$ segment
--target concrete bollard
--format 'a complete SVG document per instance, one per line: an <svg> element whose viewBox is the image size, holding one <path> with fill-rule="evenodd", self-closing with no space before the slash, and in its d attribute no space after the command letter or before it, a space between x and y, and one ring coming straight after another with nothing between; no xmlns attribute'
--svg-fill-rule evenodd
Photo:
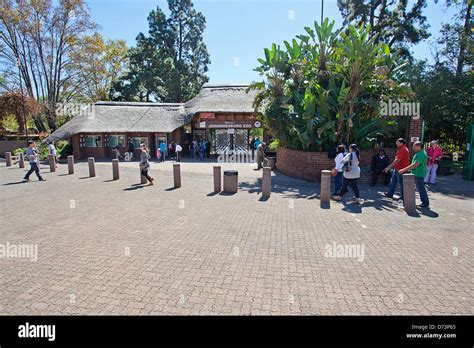
<svg viewBox="0 0 474 348"><path fill-rule="evenodd" d="M415 176L412 174L403 174L403 202L405 211L409 214L412 214L416 212L416 208L415 187Z"/></svg>
<svg viewBox="0 0 474 348"><path fill-rule="evenodd" d="M271 172L272 168L270 167L265 167L263 168L262 185L262 197L267 198L271 197L270 196L271 190Z"/></svg>
<svg viewBox="0 0 474 348"><path fill-rule="evenodd" d="M50 168L50 172L54 172L56 171L56 167L55 158L53 155L48 155L48 159Z"/></svg>
<svg viewBox="0 0 474 348"><path fill-rule="evenodd" d="M173 168L174 186L176 188L180 188L181 186L181 179L180 168L180 164L173 164Z"/></svg>
<svg viewBox="0 0 474 348"><path fill-rule="evenodd" d="M221 192L221 166L215 166L213 167L214 183L214 192L217 193Z"/></svg>
<svg viewBox="0 0 474 348"><path fill-rule="evenodd" d="M6 166L9 167L7 166L12 166L12 162L11 153L9 152L5 152Z"/></svg>
<svg viewBox="0 0 474 348"><path fill-rule="evenodd" d="M69 155L67 158L68 164L68 171L70 175L73 174L74 174L74 157L73 155Z"/></svg>
<svg viewBox="0 0 474 348"><path fill-rule="evenodd" d="M89 175L90 177L94 177L96 176L95 165L95 161L94 157L89 157L88 160L89 171Z"/></svg>
<svg viewBox="0 0 474 348"><path fill-rule="evenodd" d="M22 153L19 154L19 159L18 164L19 162L19 168L23 168L25 167L24 158L24 154Z"/></svg>
<svg viewBox="0 0 474 348"><path fill-rule="evenodd" d="M112 162L113 176L113 180L119 180L120 177L119 172L119 160L117 159L113 159Z"/></svg>
<svg viewBox="0 0 474 348"><path fill-rule="evenodd" d="M330 199L331 179L331 171L329 170L322 170L321 173L321 187L320 202L321 206L330 204Z"/></svg>

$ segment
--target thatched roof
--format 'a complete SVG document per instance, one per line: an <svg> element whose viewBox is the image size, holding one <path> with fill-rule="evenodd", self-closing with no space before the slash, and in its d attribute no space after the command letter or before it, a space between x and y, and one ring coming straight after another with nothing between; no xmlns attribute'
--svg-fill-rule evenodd
<svg viewBox="0 0 474 348"><path fill-rule="evenodd" d="M197 96L185 103L185 107L187 111L194 114L198 112L221 112L244 113L252 113L254 110L252 106L254 100L257 92L253 90L246 93L247 85L217 85L205 84Z"/></svg>
<svg viewBox="0 0 474 348"><path fill-rule="evenodd" d="M205 85L197 96L183 104L157 103L127 102L96 102L91 111L82 115L73 118L48 137L48 141L68 138L75 134L82 133L95 133L156 132L170 132L192 121L192 116L198 112L219 112L250 113L254 111L252 105L256 92L244 92L249 85Z"/></svg>

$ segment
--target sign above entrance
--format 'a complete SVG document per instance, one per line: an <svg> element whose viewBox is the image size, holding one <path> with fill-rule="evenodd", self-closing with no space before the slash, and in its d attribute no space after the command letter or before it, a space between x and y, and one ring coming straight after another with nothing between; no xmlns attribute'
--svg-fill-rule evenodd
<svg viewBox="0 0 474 348"><path fill-rule="evenodd" d="M202 112L204 113L200 113L200 120L214 120L215 118L215 114L212 112Z"/></svg>
<svg viewBox="0 0 474 348"><path fill-rule="evenodd" d="M200 122L199 124L199 128L216 129L226 129L230 128L235 129L245 129L260 128L261 126L261 122L259 121L207 121L205 122Z"/></svg>

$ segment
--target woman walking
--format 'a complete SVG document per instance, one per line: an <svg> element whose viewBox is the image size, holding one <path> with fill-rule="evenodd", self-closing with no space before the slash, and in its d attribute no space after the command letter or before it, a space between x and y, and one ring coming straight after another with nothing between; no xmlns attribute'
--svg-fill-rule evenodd
<svg viewBox="0 0 474 348"><path fill-rule="evenodd" d="M344 173L343 174L343 182L341 192L337 195L333 196L333 200L340 201L342 197L348 192L348 187L350 187L354 192L356 199L356 203L360 204L364 202L360 198L358 184L358 179L360 176L360 169L359 165L360 159L358 146L355 144L351 144L349 148L349 154L345 155L342 161Z"/></svg>
<svg viewBox="0 0 474 348"><path fill-rule="evenodd" d="M427 169L427 173L425 177L424 182L428 184L435 185L436 183L436 176L439 162L440 162L443 156L443 153L438 141L436 140L431 141L431 142L427 152L428 158Z"/></svg>
<svg viewBox="0 0 474 348"><path fill-rule="evenodd" d="M149 150L143 142L140 146L141 153L140 158L140 164L139 164L141 171L141 175L145 177L146 177L149 182L148 186L152 186L153 184L154 179L149 176L148 171L150 166L149 159L150 159Z"/></svg>
<svg viewBox="0 0 474 348"><path fill-rule="evenodd" d="M335 158L335 167L336 168L332 169L338 173L334 176L334 191L333 196L339 195L338 194L342 187L344 170L342 169L343 163L342 161L345 155L346 150L345 145L342 144L338 146L336 150L337 154Z"/></svg>

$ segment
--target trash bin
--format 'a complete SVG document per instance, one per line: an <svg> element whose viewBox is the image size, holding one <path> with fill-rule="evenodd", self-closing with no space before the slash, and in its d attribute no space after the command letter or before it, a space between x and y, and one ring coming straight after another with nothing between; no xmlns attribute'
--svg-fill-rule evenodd
<svg viewBox="0 0 474 348"><path fill-rule="evenodd" d="M236 193L238 189L238 171L234 170L227 170L225 171L224 172L224 185L223 191L226 193Z"/></svg>

